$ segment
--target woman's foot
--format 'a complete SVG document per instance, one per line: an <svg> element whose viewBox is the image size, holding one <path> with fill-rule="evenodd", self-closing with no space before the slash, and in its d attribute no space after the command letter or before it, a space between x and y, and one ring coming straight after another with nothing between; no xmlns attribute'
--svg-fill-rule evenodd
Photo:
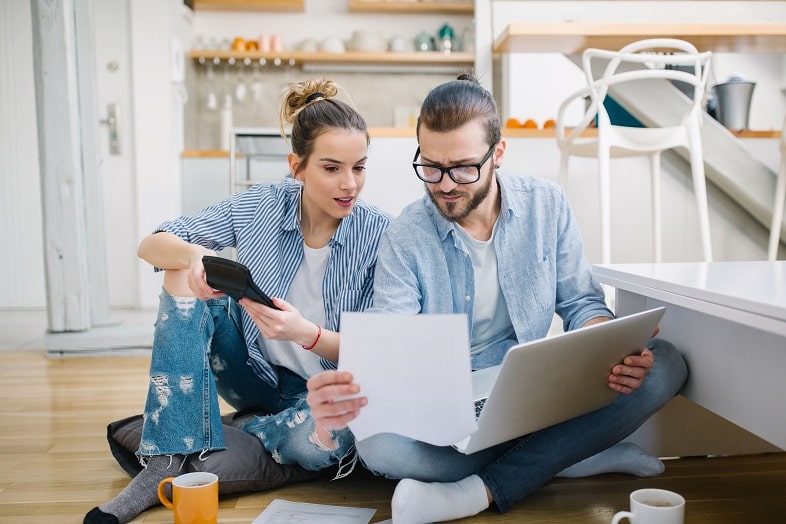
<svg viewBox="0 0 786 524"><path fill-rule="evenodd" d="M145 467L117 497L90 510L83 519L83 524L125 524L147 509L160 503L158 496L158 485L164 479L178 475L183 459L180 455L169 456L165 455L155 455L149 457Z"/></svg>

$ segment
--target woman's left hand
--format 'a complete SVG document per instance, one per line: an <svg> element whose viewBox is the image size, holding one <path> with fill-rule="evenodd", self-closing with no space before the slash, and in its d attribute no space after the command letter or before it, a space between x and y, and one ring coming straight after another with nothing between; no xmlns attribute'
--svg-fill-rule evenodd
<svg viewBox="0 0 786 524"><path fill-rule="evenodd" d="M283 299L271 298L279 310L274 309L247 298L243 298L238 302L247 312L263 336L267 339L292 341L302 346L312 344L318 329L314 323L303 318L299 311Z"/></svg>

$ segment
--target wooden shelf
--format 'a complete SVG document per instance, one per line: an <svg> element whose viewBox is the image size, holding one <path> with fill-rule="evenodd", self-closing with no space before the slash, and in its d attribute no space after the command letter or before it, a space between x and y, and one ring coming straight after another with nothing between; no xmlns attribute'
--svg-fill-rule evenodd
<svg viewBox="0 0 786 524"><path fill-rule="evenodd" d="M447 54L439 52L373 52L347 51L343 53L284 51L276 53L268 52L242 51L205 51L193 50L188 52L190 58L198 60L202 58L209 61L217 57L222 63L232 58L236 61L242 62L246 58L256 61L263 58L272 64L277 59L284 64L293 62L297 64L354 64L377 65L466 65L471 66L474 62L474 54L461 52Z"/></svg>
<svg viewBox="0 0 786 524"><path fill-rule="evenodd" d="M474 13L474 2L466 2L418 1L391 1L363 0L350 0L348 6L348 11L355 13L390 13L413 14L445 14L470 15Z"/></svg>
<svg viewBox="0 0 786 524"><path fill-rule="evenodd" d="M579 53L590 47L616 50L631 42L647 38L678 38L691 42L701 51L726 52L763 52L786 53L786 23L765 24L761 23L593 23L585 22L562 23L550 22L522 23L511 23L495 41L493 49L495 53L555 52L568 54Z"/></svg>
<svg viewBox="0 0 786 524"><path fill-rule="evenodd" d="M203 10L233 10L256 11L274 11L305 12L305 0L194 0L193 4L196 11Z"/></svg>

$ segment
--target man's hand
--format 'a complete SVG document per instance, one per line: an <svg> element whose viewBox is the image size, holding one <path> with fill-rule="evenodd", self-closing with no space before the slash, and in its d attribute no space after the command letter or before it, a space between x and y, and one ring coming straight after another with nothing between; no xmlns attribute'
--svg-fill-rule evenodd
<svg viewBox="0 0 786 524"><path fill-rule="evenodd" d="M363 397L352 398L348 399L345 397L357 395L360 391L360 386L352 382L353 378L352 374L346 371L327 370L311 377L307 382L308 395L307 402L311 409L316 425L320 428L328 430L337 430L345 428L349 422L357 417L361 408L367 404L367 399Z"/></svg>
<svg viewBox="0 0 786 524"><path fill-rule="evenodd" d="M630 355L624 358L622 363L613 367L611 375L609 377L609 387L614 390L621 393L628 394L639 388L654 363L654 357L652 353L649 349L643 349L640 355Z"/></svg>

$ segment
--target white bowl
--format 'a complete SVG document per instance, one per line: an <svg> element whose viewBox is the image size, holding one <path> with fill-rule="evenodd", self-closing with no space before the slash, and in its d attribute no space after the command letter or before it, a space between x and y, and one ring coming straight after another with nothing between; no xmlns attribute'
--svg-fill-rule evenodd
<svg viewBox="0 0 786 524"><path fill-rule="evenodd" d="M342 53L346 51L345 46L342 40L337 37L330 37L325 39L321 42L320 47L321 51L329 53Z"/></svg>

